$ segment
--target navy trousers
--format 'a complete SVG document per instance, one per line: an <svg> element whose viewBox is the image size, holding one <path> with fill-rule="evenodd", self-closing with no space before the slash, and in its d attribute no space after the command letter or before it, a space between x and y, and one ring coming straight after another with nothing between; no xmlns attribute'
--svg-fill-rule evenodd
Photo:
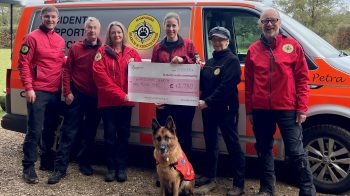
<svg viewBox="0 0 350 196"><path fill-rule="evenodd" d="M299 182L299 186L300 190L299 195L315 195L316 192L313 183L313 177L310 168L306 152L303 147L302 137L302 126L296 123L296 118L297 112L293 110L253 110L253 129L256 139L255 147L257 151L258 155L260 171L260 191L269 192L273 193L274 191L275 178L274 167L274 160L272 151L274 140L273 136L276 130L276 123L278 126L282 136L285 147L285 152L294 166L295 166Z"/></svg>
<svg viewBox="0 0 350 196"><path fill-rule="evenodd" d="M37 159L37 150L38 144L40 147L40 152L41 164L48 165L53 164L54 158L54 154L52 148L54 143L55 133L58 123L58 113L61 99L61 95L60 91L56 92L35 91L36 99L34 103L27 102L28 120L28 127L24 141L23 146L23 150L24 156L22 162L23 168L33 167Z"/></svg>

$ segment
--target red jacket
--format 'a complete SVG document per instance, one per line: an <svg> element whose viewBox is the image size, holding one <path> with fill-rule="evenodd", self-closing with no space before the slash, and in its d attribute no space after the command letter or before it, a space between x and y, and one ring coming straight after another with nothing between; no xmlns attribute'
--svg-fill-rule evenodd
<svg viewBox="0 0 350 196"><path fill-rule="evenodd" d="M129 47L125 47L121 53L117 53L109 46L102 46L97 51L93 65L93 77L98 90L98 107L119 106L132 106L135 104L131 102L125 102L124 99L128 92L128 84L127 80L128 74L128 61L133 57L135 62L141 62L141 58L137 51Z"/></svg>
<svg viewBox="0 0 350 196"><path fill-rule="evenodd" d="M94 59L96 52L101 45L100 39L98 40L97 45L92 45L85 40L76 43L71 46L69 50L67 61L64 67L63 72L63 91L64 97L71 93L71 81L75 88L80 92L87 95L92 96L97 96L97 89L93 79L92 67Z"/></svg>
<svg viewBox="0 0 350 196"><path fill-rule="evenodd" d="M184 60L183 64L192 64L196 63L196 58L199 58L197 50L196 50L192 41L188 39L178 36L178 44L172 52L171 55L167 49L166 50L165 44L166 38L161 41L154 46L152 54L151 62L164 63L169 63L174 56L179 56L183 58Z"/></svg>
<svg viewBox="0 0 350 196"><path fill-rule="evenodd" d="M246 112L250 113L252 109L285 110L296 110L305 113L307 110L308 95L309 91L308 84L309 79L308 74L308 68L302 48L296 40L279 35L278 34L275 44L271 46L272 56L268 47L263 44L262 40L259 40L252 44L248 49L245 65L245 86Z"/></svg>
<svg viewBox="0 0 350 196"><path fill-rule="evenodd" d="M41 25L40 28L35 30L26 36L23 40L19 57L18 66L19 71L21 80L24 86L26 91L31 90L39 90L51 92L55 92L60 90L61 86L62 68L65 62L65 56L64 52L65 46L65 42L63 38L59 35L53 31L48 31Z"/></svg>

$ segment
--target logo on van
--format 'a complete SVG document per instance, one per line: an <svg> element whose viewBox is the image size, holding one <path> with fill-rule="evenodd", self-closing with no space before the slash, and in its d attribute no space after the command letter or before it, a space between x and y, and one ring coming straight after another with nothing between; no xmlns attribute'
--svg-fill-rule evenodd
<svg viewBox="0 0 350 196"><path fill-rule="evenodd" d="M153 16L147 15L140 15L132 20L128 28L128 37L129 41L135 49L146 49L150 48L156 44L160 36L160 26L157 20Z"/></svg>

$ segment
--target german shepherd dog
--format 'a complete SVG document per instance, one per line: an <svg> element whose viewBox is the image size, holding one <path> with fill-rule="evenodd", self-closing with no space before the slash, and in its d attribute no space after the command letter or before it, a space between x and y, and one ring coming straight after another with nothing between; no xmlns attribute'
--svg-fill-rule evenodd
<svg viewBox="0 0 350 196"><path fill-rule="evenodd" d="M174 196L183 195L194 195L195 175L191 165L188 161L185 154L182 150L177 138L175 130L176 130L175 124L171 116L169 116L166 121L165 126L161 126L156 119L152 119L153 138L154 150L154 157L156 161L157 165L157 172L160 179L161 196L170 195Z"/></svg>

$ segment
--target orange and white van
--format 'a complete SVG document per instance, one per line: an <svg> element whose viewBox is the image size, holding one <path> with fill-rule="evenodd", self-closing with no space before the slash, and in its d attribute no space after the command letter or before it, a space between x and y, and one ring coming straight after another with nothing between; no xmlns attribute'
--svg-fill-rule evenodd
<svg viewBox="0 0 350 196"><path fill-rule="evenodd" d="M150 60L153 45L165 36L162 26L163 17L169 12L177 12L181 17L181 35L192 39L203 60L211 58L212 50L207 37L209 29L219 25L228 28L232 34L229 47L240 58L242 71L244 67L244 61L248 46L254 41L260 38L260 31L257 24L261 12L266 8L263 4L255 2L227 0L181 0L167 1L151 0L87 1L76 1L72 2L54 4L60 11L60 22L55 30L66 40L66 53L71 44L83 38L83 25L88 16L94 16L101 21L101 37L103 41L107 26L111 21L116 20L120 21L127 27L129 44L137 50L145 61ZM309 68L311 94L307 121L303 124L304 130L304 143L307 150L317 190L321 192L340 193L350 188L350 56L338 50L307 28L281 12L282 28L287 35L298 40L304 49ZM14 44L11 69L7 71L6 115L2 118L1 125L6 129L22 132L26 132L26 104L24 96L24 89L20 80L17 64L21 41L26 34L37 28L40 24L40 10L43 5L25 7L19 25ZM155 109L153 104L139 103L133 109L130 143L134 145L152 146L151 118L155 116ZM255 140L251 126L246 117L245 112L244 81L239 86L240 109L239 130L242 148L247 156L257 156L254 147ZM193 149L201 151L205 150L200 111L198 109L193 122ZM280 133L276 132L273 153L276 159L285 160L284 146ZM222 153L227 152L224 143L221 137L220 148Z"/></svg>

